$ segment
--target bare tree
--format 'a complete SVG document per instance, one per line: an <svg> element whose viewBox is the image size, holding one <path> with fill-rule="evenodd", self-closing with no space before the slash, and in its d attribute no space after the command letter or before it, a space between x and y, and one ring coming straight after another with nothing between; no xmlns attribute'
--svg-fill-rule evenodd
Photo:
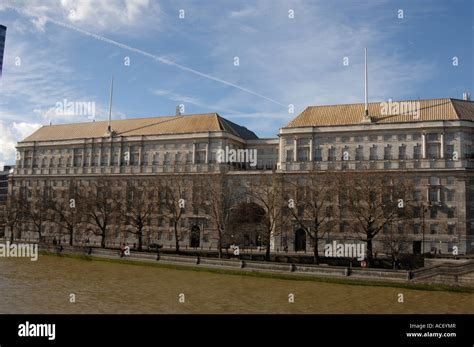
<svg viewBox="0 0 474 347"><path fill-rule="evenodd" d="M48 203L49 203L48 207L52 213L50 220L61 228L61 230L66 230L70 247L74 245L74 238L79 226L83 222L81 217L85 210L84 197L80 196L79 190L77 185L75 182L71 182L68 193L68 199L49 199Z"/></svg>
<svg viewBox="0 0 474 347"><path fill-rule="evenodd" d="M363 241L367 243L367 258L369 265L373 265L373 240L386 225L391 225L398 222L410 220L412 215L408 210L410 207L408 203L409 197L413 193L411 183L393 175L378 173L352 173L346 172L338 175L339 186L339 207L340 211L346 210L351 218L348 226L352 231L356 235Z"/></svg>
<svg viewBox="0 0 474 347"><path fill-rule="evenodd" d="M222 173L217 176L210 176L205 180L207 192L204 203L206 213L211 217L217 229L218 255L220 259L222 255L223 242L226 236L232 207L234 203L233 195L228 193L230 192L226 188L226 182L224 174Z"/></svg>
<svg viewBox="0 0 474 347"><path fill-rule="evenodd" d="M43 187L31 191L31 195L32 195L30 199L25 199L25 220L33 225L34 229L38 236L38 241L40 244L43 240L43 232L45 224L50 218L50 212L49 207L51 198L52 191L51 187Z"/></svg>
<svg viewBox="0 0 474 347"><path fill-rule="evenodd" d="M395 265L401 254L408 252L408 235L406 229L406 225L391 225L388 227L386 227L385 232L381 235L380 240L382 243L384 253L388 254L391 256L393 264Z"/></svg>
<svg viewBox="0 0 474 347"><path fill-rule="evenodd" d="M105 249L108 228L109 226L117 215L121 205L120 197L118 193L114 191L110 181L101 179L89 185L89 189L82 188L82 194L84 197L84 214L86 218L86 223L95 227L93 230L95 236L100 236L101 240L101 247Z"/></svg>
<svg viewBox="0 0 474 347"><path fill-rule="evenodd" d="M2 216L2 221L8 228L10 232L10 242L14 242L15 238L15 233L16 229L20 226L25 219L25 198L20 194L13 194L8 197L6 207Z"/></svg>
<svg viewBox="0 0 474 347"><path fill-rule="evenodd" d="M128 182L125 192L124 202L122 205L120 210L121 216L126 226L132 227L132 230L128 230L129 233L136 235L138 243L138 250L141 251L143 246L143 237L144 232L151 224L151 218L157 207L156 198L154 189L148 189L143 186L139 186L137 181L131 181Z"/></svg>
<svg viewBox="0 0 474 347"><path fill-rule="evenodd" d="M162 193L163 201L162 201L169 224L173 226L173 229L175 241L175 248L177 253L181 252L179 242L186 236L186 230L179 225L181 220L184 215L186 207L190 203L186 199L190 194L192 186L191 187L191 182L185 175L177 175L172 177L168 177L162 180L160 186Z"/></svg>
<svg viewBox="0 0 474 347"><path fill-rule="evenodd" d="M318 249L319 241L327 233L329 233L334 223L332 216L333 213L332 206L335 189L335 183L331 175L327 173L321 174L313 172L297 181L293 178L288 179L289 183L287 186L291 191L287 192L288 208L291 217L310 239L313 247L314 264L319 264L319 258Z"/></svg>
<svg viewBox="0 0 474 347"><path fill-rule="evenodd" d="M270 261L271 241L277 236L277 224L281 219L284 206L283 193L283 186L284 182L280 173L272 173L270 174L261 174L255 179L251 179L250 185L247 194L254 202L261 206L264 212L262 219L264 226L263 231L261 232L265 247L265 259Z"/></svg>

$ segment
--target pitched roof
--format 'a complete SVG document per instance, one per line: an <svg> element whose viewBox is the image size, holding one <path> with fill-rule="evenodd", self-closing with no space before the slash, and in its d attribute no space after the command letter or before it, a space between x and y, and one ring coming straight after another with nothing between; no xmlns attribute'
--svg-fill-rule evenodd
<svg viewBox="0 0 474 347"><path fill-rule="evenodd" d="M445 99L433 99L402 101L398 101L398 103L413 103L409 105L417 107L412 109L412 112L403 111L395 112L384 112L388 109L394 110L394 108L383 108L381 103L369 103L368 107L370 115L372 119L372 124L416 122L444 120L463 120L474 121L474 102L456 99L443 98ZM330 126L353 125L362 124L365 107L363 103L351 104L320 106L309 106L295 118L287 124L286 128L290 128L312 126ZM392 101L393 106L396 101Z"/></svg>
<svg viewBox="0 0 474 347"><path fill-rule="evenodd" d="M167 134L178 134L208 132L216 132L225 131L246 140L259 138L254 133L223 118L216 113L209 113L205 114L199 114L175 116L117 120L112 121L112 128L118 136L162 135ZM21 142L40 141L48 141L90 138L98 138L106 136L108 123L107 121L69 124L63 124L47 126L42 127Z"/></svg>

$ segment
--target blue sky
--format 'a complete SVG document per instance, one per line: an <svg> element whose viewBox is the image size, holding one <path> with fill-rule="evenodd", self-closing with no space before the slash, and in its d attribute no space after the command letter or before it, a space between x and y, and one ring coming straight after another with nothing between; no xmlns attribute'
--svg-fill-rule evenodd
<svg viewBox="0 0 474 347"><path fill-rule="evenodd" d="M75 102L96 102L96 120L107 119L110 77L115 76L113 117L117 119L166 115L174 114L176 105L185 104L185 114L215 112L254 131L261 137L273 137L281 127L309 105L318 105L363 102L363 68L364 46L369 50L369 101L449 97L460 98L465 89L474 93L474 4L472 0L336 1L223 1L213 0L191 1L113 0L1 0L0 5L0 23L8 27L5 51L3 76L0 80L0 164L14 162L15 143L43 124L91 121L87 115L57 114L56 105L65 99ZM295 114L288 113L288 104L294 104ZM130 66L124 64L126 56L130 58ZM454 56L458 61L458 66L452 65ZM180 10L184 10L184 18L179 18ZM239 66L235 66L235 57L239 57ZM288 18L291 10L295 18ZM346 56L349 64L343 64Z"/></svg>

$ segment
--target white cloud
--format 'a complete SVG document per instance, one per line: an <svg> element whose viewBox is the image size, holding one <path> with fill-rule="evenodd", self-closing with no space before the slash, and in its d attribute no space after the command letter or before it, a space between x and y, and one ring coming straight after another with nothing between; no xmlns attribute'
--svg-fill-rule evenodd
<svg viewBox="0 0 474 347"><path fill-rule="evenodd" d="M160 14L160 8L158 4L147 0L53 0L46 1L42 0L30 0L26 1L10 0L6 0L1 9L14 8L23 14L32 17L32 22L38 30L43 31L48 17L56 20L79 25L98 31L121 31L130 33L130 28L143 28L152 23L157 24L157 19Z"/></svg>
<svg viewBox="0 0 474 347"><path fill-rule="evenodd" d="M22 122L16 123L15 121L10 127L2 121L0 121L0 132L2 135L0 138L0 167L6 164L15 164L16 151L15 147L17 142L27 137L41 126L41 124Z"/></svg>

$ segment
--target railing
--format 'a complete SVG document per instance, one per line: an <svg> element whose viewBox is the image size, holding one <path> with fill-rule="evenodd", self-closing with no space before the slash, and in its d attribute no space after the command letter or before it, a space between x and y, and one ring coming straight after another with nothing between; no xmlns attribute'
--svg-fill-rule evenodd
<svg viewBox="0 0 474 347"><path fill-rule="evenodd" d="M442 275L454 276L474 272L474 260L470 260L466 262L461 264L453 264L447 263L443 264L435 265L431 267L424 268L413 271L413 279L427 279L435 276Z"/></svg>
<svg viewBox="0 0 474 347"><path fill-rule="evenodd" d="M381 170L399 170L422 169L467 169L474 168L474 160L468 159L455 161L448 159L413 159L409 160L372 160L358 161L354 160L342 161L329 161L307 162L289 162L281 164L281 171L298 171L319 170L323 171L328 170L362 170L366 169Z"/></svg>
<svg viewBox="0 0 474 347"><path fill-rule="evenodd" d="M341 160L335 161L291 162L281 163L281 171L311 171L340 170L362 170L366 169L379 170L399 170L422 169L474 169L474 159L466 159L454 161L450 159L412 159L408 160L353 160L343 161ZM168 165L151 165L133 166L129 165L115 166L95 166L52 168L17 168L14 174L21 175L53 175L86 174L128 174L178 173L183 172L198 173L215 172L238 171L254 171L263 168L259 167L249 167L243 168L226 164L213 163L203 164L175 164L171 163Z"/></svg>

